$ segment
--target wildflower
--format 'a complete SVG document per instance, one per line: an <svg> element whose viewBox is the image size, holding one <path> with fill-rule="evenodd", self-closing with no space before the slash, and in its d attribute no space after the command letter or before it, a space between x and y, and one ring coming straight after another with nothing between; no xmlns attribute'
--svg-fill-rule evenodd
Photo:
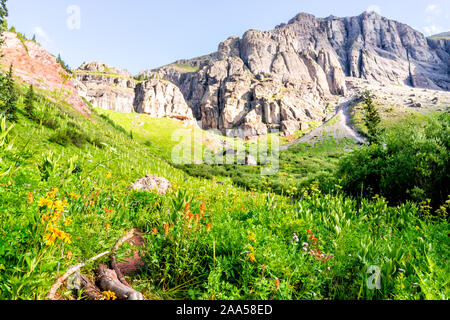
<svg viewBox="0 0 450 320"><path fill-rule="evenodd" d="M293 241L297 243L299 243L299 239L297 235L294 233L293 236Z"/></svg>
<svg viewBox="0 0 450 320"><path fill-rule="evenodd" d="M71 199L77 200L75 199L78 199L79 196L77 196L79 195L73 192L72 192L68 195L72 198Z"/></svg>
<svg viewBox="0 0 450 320"><path fill-rule="evenodd" d="M252 232L249 232L249 240L255 243L256 243L256 234Z"/></svg>
<svg viewBox="0 0 450 320"><path fill-rule="evenodd" d="M110 291L104 291L103 293L106 301L107 300L116 300L117 298L114 292L113 292L109 290Z"/></svg>
<svg viewBox="0 0 450 320"><path fill-rule="evenodd" d="M72 254L73 255L71 250L69 250L66 255L66 259L69 260L72 258Z"/></svg>
<svg viewBox="0 0 450 320"><path fill-rule="evenodd" d="M305 242L301 245L305 248L309 246L310 245L306 242Z"/></svg>
<svg viewBox="0 0 450 320"><path fill-rule="evenodd" d="M47 207L50 208L54 205L53 204L52 200L51 200L47 198L40 198L38 202L38 206L41 208Z"/></svg>
<svg viewBox="0 0 450 320"><path fill-rule="evenodd" d="M249 253L248 256L251 262L257 262L256 258L254 254L255 253Z"/></svg>
<svg viewBox="0 0 450 320"><path fill-rule="evenodd" d="M154 236L158 234L158 230L155 226L155 228L153 228L152 232L152 236L153 234Z"/></svg>
<svg viewBox="0 0 450 320"><path fill-rule="evenodd" d="M107 179L111 178L111 174L112 176L111 172L108 172L106 176Z"/></svg>
<svg viewBox="0 0 450 320"><path fill-rule="evenodd" d="M312 234L312 231L308 229L306 232L309 234Z"/></svg>
<svg viewBox="0 0 450 320"><path fill-rule="evenodd" d="M56 240L56 236L52 233L47 233L49 234L45 234L43 238L44 238L45 243L47 246L51 246L54 245L54 244Z"/></svg>
<svg viewBox="0 0 450 320"><path fill-rule="evenodd" d="M190 203L186 203L184 210L185 213L190 213L191 209L190 211Z"/></svg>
<svg viewBox="0 0 450 320"><path fill-rule="evenodd" d="M30 204L33 202L33 193L31 192L30 191L27 197L27 203Z"/></svg>
<svg viewBox="0 0 450 320"><path fill-rule="evenodd" d="M197 221L199 221L199 217L200 218L199 214L195 214L194 216L194 220Z"/></svg>
<svg viewBox="0 0 450 320"><path fill-rule="evenodd" d="M208 232L210 232L212 227L212 224L210 223L209 222L206 226L207 233Z"/></svg>
<svg viewBox="0 0 450 320"><path fill-rule="evenodd" d="M277 278L275 278L275 282L276 290L278 290L280 286L280 280Z"/></svg>
<svg viewBox="0 0 450 320"><path fill-rule="evenodd" d="M169 229L169 225L168 223L164 223L164 233L166 238L168 235Z"/></svg>
<svg viewBox="0 0 450 320"><path fill-rule="evenodd" d="M64 225L65 223L65 226L71 225L69 224L73 221L70 219L66 219Z"/></svg>
<svg viewBox="0 0 450 320"><path fill-rule="evenodd" d="M111 226L110 223L107 223L106 226L106 231L109 231Z"/></svg>
<svg viewBox="0 0 450 320"><path fill-rule="evenodd" d="M418 226L416 226L416 229L419 230L421 228Z"/></svg>
<svg viewBox="0 0 450 320"><path fill-rule="evenodd" d="M206 208L205 204L202 203L200 207L201 212L203 212L207 209Z"/></svg>

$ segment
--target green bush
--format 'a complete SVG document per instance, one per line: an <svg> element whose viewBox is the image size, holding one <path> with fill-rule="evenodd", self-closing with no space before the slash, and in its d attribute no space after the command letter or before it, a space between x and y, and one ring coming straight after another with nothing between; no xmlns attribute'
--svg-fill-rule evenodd
<svg viewBox="0 0 450 320"><path fill-rule="evenodd" d="M450 114L444 114L436 118L430 120L427 126L421 129L407 124L400 125L388 133L383 135L384 144L375 144L358 149L341 161L338 175L343 179L342 184L347 192L354 195L373 196L377 194L383 196L396 205L407 200L423 201L430 198L433 207L437 207L447 200L450 182L449 175Z"/></svg>

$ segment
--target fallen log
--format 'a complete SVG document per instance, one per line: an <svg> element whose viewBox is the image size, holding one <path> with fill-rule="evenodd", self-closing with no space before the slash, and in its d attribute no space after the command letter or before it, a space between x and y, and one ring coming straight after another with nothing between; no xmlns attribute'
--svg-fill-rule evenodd
<svg viewBox="0 0 450 320"><path fill-rule="evenodd" d="M78 275L80 286L83 290L83 296L87 298L86 299L91 301L94 300L103 300L104 296L102 292L92 283L88 277L83 274Z"/></svg>
<svg viewBox="0 0 450 320"><path fill-rule="evenodd" d="M47 296L47 298L51 300L55 300L55 296L57 291L68 278L74 273L78 270L83 267L87 264L96 260L110 253L111 252L107 251L93 257L85 262L80 263L74 266L67 270L65 274L58 278L51 288Z"/></svg>
<svg viewBox="0 0 450 320"><path fill-rule="evenodd" d="M143 295L139 292L128 286L124 284L119 280L117 275L115 271L108 268L104 265L100 265L96 273L96 282L99 288L103 291L111 291L115 293L117 298L121 300L144 300Z"/></svg>

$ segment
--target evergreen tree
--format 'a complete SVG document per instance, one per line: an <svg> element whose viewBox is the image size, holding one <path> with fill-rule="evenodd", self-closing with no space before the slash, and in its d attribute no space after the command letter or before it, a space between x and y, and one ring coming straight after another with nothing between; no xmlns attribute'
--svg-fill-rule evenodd
<svg viewBox="0 0 450 320"><path fill-rule="evenodd" d="M3 32L7 30L7 21L6 19L8 15L8 11L6 5L6 0L0 0L0 48L1 47L4 41L2 37L1 36L3 33ZM0 53L0 57L2 56Z"/></svg>
<svg viewBox="0 0 450 320"><path fill-rule="evenodd" d="M62 59L60 55L61 54L58 54L57 61L70 75L72 72L70 68Z"/></svg>
<svg viewBox="0 0 450 320"><path fill-rule="evenodd" d="M36 118L35 117L35 107L34 105L35 101L35 97L33 85L30 85L30 86L24 101L25 109L26 114L32 119Z"/></svg>
<svg viewBox="0 0 450 320"><path fill-rule="evenodd" d="M378 111L374 102L373 97L369 91L364 92L364 121L366 126L368 130L368 136L370 144L378 143L380 138L380 134L382 133L382 129L380 126L381 121L381 117Z"/></svg>
<svg viewBox="0 0 450 320"><path fill-rule="evenodd" d="M0 114L4 115L8 120L15 121L17 120L16 109L17 98L17 94L14 85L13 70L11 64L9 71L6 75L0 75Z"/></svg>

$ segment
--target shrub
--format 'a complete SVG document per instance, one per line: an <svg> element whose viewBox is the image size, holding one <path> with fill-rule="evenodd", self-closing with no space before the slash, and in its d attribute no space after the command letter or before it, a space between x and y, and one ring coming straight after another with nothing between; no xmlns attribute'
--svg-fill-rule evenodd
<svg viewBox="0 0 450 320"><path fill-rule="evenodd" d="M375 144L358 149L341 161L338 174L343 179L342 184L347 192L354 195L373 196L377 194L383 196L395 204L409 200L422 201L430 198L433 207L437 207L447 199L450 183L449 174L450 114L445 114L436 119L432 119L426 127L421 129L408 124L399 125L388 134L383 134L384 144Z"/></svg>
<svg viewBox="0 0 450 320"><path fill-rule="evenodd" d="M24 106L25 104L25 112L27 116L31 119L35 119L35 105L34 107L35 100L35 96L34 92L33 85L30 85L29 89L26 96L25 97Z"/></svg>

